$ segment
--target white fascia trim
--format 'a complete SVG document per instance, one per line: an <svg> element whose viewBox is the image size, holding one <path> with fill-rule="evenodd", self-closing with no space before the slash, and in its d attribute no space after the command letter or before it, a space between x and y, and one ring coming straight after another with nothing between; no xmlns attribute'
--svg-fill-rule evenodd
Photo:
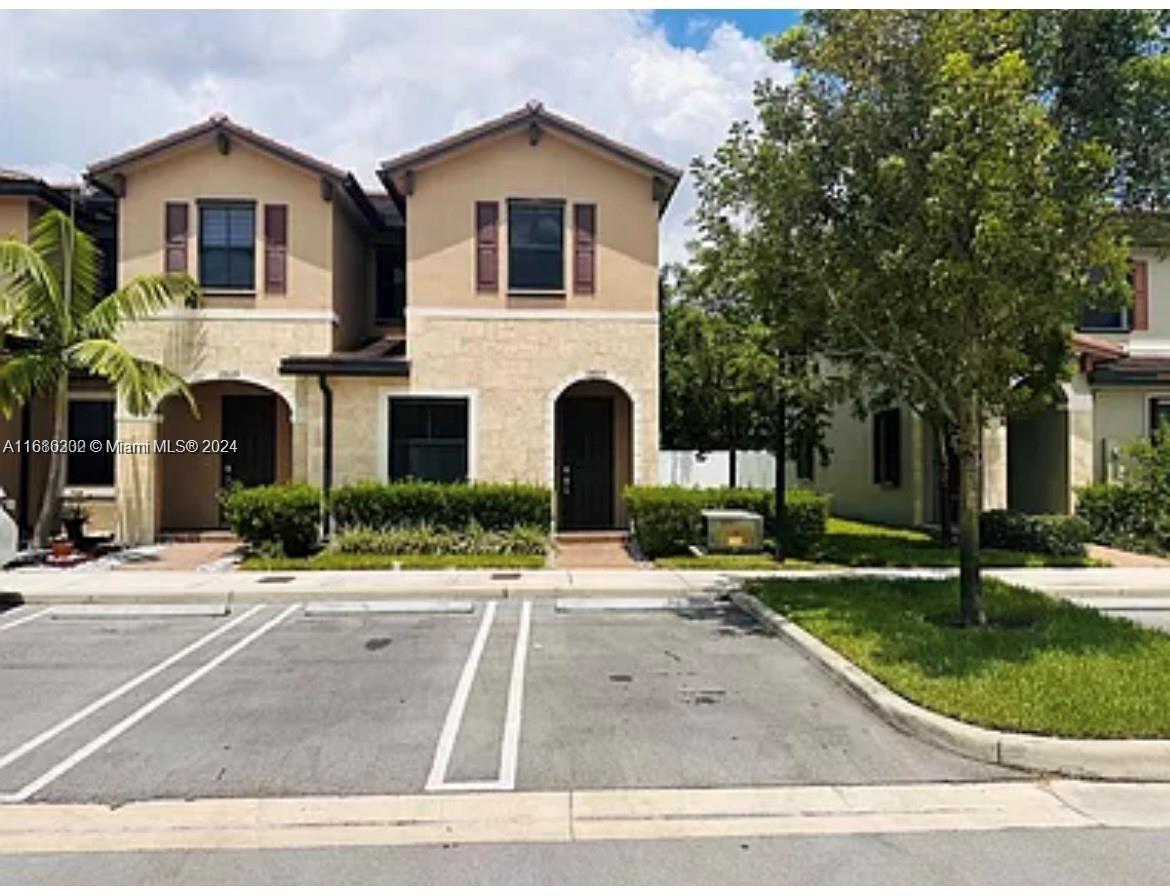
<svg viewBox="0 0 1170 896"><path fill-rule="evenodd" d="M479 390L474 388L436 389L406 384L383 387L378 390L377 427L377 474L380 481L389 481L389 399L397 397L424 398L462 398L468 401L467 441L468 463L468 480L474 482L478 477L478 438Z"/></svg>
<svg viewBox="0 0 1170 896"><path fill-rule="evenodd" d="M550 309L545 308L519 309L444 307L426 308L412 308L408 306L406 313L408 321L412 319L512 320L567 320L616 321L657 323L659 319L658 312Z"/></svg>
<svg viewBox="0 0 1170 896"><path fill-rule="evenodd" d="M1132 356L1165 356L1170 355L1170 340L1136 339L1131 338L1127 346L1128 354Z"/></svg>
<svg viewBox="0 0 1170 896"><path fill-rule="evenodd" d="M160 313L153 319L245 321L294 321L338 323L337 315L331 311L302 309L207 308L173 308Z"/></svg>

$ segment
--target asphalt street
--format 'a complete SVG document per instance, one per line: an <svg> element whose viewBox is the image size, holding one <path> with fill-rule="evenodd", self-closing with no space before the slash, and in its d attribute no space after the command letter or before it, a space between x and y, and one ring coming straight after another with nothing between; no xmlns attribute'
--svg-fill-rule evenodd
<svg viewBox="0 0 1170 896"><path fill-rule="evenodd" d="M728 605L633 610L621 601L423 602L416 605L298 604L242 607L230 614L193 604L182 610L115 606L81 612L24 607L0 615L0 881L8 883L1166 882L1170 835L1165 830L1047 829L1048 803L1018 832L994 813L995 794L980 787L1033 787L1028 777L926 745L886 725L789 643L766 636L752 620ZM213 835L214 848L167 849L164 839L139 849L119 831L107 852L72 806L143 807L165 826L175 806L217 806L247 822L273 812L318 814L338 839L319 849L312 830L279 830L279 846L236 851L244 833ZM636 806L651 787L690 812L689 787L728 801L745 820L747 834L711 836L709 815L694 820L686 838L623 827L598 808L596 841L546 842L522 800L614 794L618 806ZM352 840L352 817L328 813L375 811L365 799L419 799L406 808L417 814L479 812L472 804L427 801L493 798L522 807L503 819L497 842L455 822L448 841ZM816 837L804 837L800 811L784 820L785 836L753 837L752 799L767 788L781 788L776 799L814 800L820 792L846 801ZM857 801L903 806L869 833L852 833ZM947 787L978 796L955 826L928 816L949 799ZM3 838L31 817L20 813L42 803L28 840ZM59 805L68 819L59 836L46 814ZM1025 808L1043 794L1021 793Z"/></svg>

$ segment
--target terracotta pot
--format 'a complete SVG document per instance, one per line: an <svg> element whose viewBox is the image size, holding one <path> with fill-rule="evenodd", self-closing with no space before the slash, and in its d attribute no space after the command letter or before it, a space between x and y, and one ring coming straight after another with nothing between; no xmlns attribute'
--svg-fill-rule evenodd
<svg viewBox="0 0 1170 896"><path fill-rule="evenodd" d="M74 542L62 539L60 540L55 540L50 543L50 547L51 553L54 558L62 558L70 556L74 551Z"/></svg>

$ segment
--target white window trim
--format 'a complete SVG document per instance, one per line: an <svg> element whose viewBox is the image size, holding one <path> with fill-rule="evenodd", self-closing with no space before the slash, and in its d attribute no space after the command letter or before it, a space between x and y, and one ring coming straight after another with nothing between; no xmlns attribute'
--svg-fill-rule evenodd
<svg viewBox="0 0 1170 896"><path fill-rule="evenodd" d="M1153 434L1153 421L1150 410L1151 403L1156 400L1170 404L1170 393L1164 392L1144 393L1142 405L1143 429L1145 437L1150 438Z"/></svg>
<svg viewBox="0 0 1170 896"><path fill-rule="evenodd" d="M68 482L68 462L66 458L66 482L64 488L66 497L79 500L89 498L110 498L114 497L117 484L117 463L114 464L114 482L110 485L84 485ZM68 402L81 401L107 400L114 404L115 418L115 440L117 436L117 397L114 391L90 389L71 391L68 395ZM67 430L66 439L71 438Z"/></svg>
<svg viewBox="0 0 1170 896"><path fill-rule="evenodd" d="M435 389L419 388L405 385L385 387L378 391L377 470L378 479L383 482L389 482L389 449L390 445L389 418L389 401L393 398L446 399L466 399L468 406L467 435L467 479L472 482L478 480L478 441L479 389Z"/></svg>

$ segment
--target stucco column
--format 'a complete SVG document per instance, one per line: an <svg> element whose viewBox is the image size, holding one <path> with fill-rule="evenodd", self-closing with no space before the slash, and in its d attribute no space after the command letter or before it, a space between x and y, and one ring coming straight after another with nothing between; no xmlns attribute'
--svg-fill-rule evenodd
<svg viewBox="0 0 1170 896"><path fill-rule="evenodd" d="M122 450L115 457L116 522L116 540L127 545L149 544L156 541L160 526L160 456L153 452L153 443L158 437L160 418L155 415L139 417L119 413L116 419L116 437Z"/></svg>
<svg viewBox="0 0 1170 896"><path fill-rule="evenodd" d="M1007 428L1003 420L993 422L984 430L982 447L983 463L983 492L982 505L984 510L1005 509L1008 505L1007 434Z"/></svg>
<svg viewBox="0 0 1170 896"><path fill-rule="evenodd" d="M1092 391L1084 374L1079 373L1064 388L1067 397L1068 437L1067 452L1069 497L1068 504L1070 512L1076 512L1076 488L1094 482L1094 401Z"/></svg>

